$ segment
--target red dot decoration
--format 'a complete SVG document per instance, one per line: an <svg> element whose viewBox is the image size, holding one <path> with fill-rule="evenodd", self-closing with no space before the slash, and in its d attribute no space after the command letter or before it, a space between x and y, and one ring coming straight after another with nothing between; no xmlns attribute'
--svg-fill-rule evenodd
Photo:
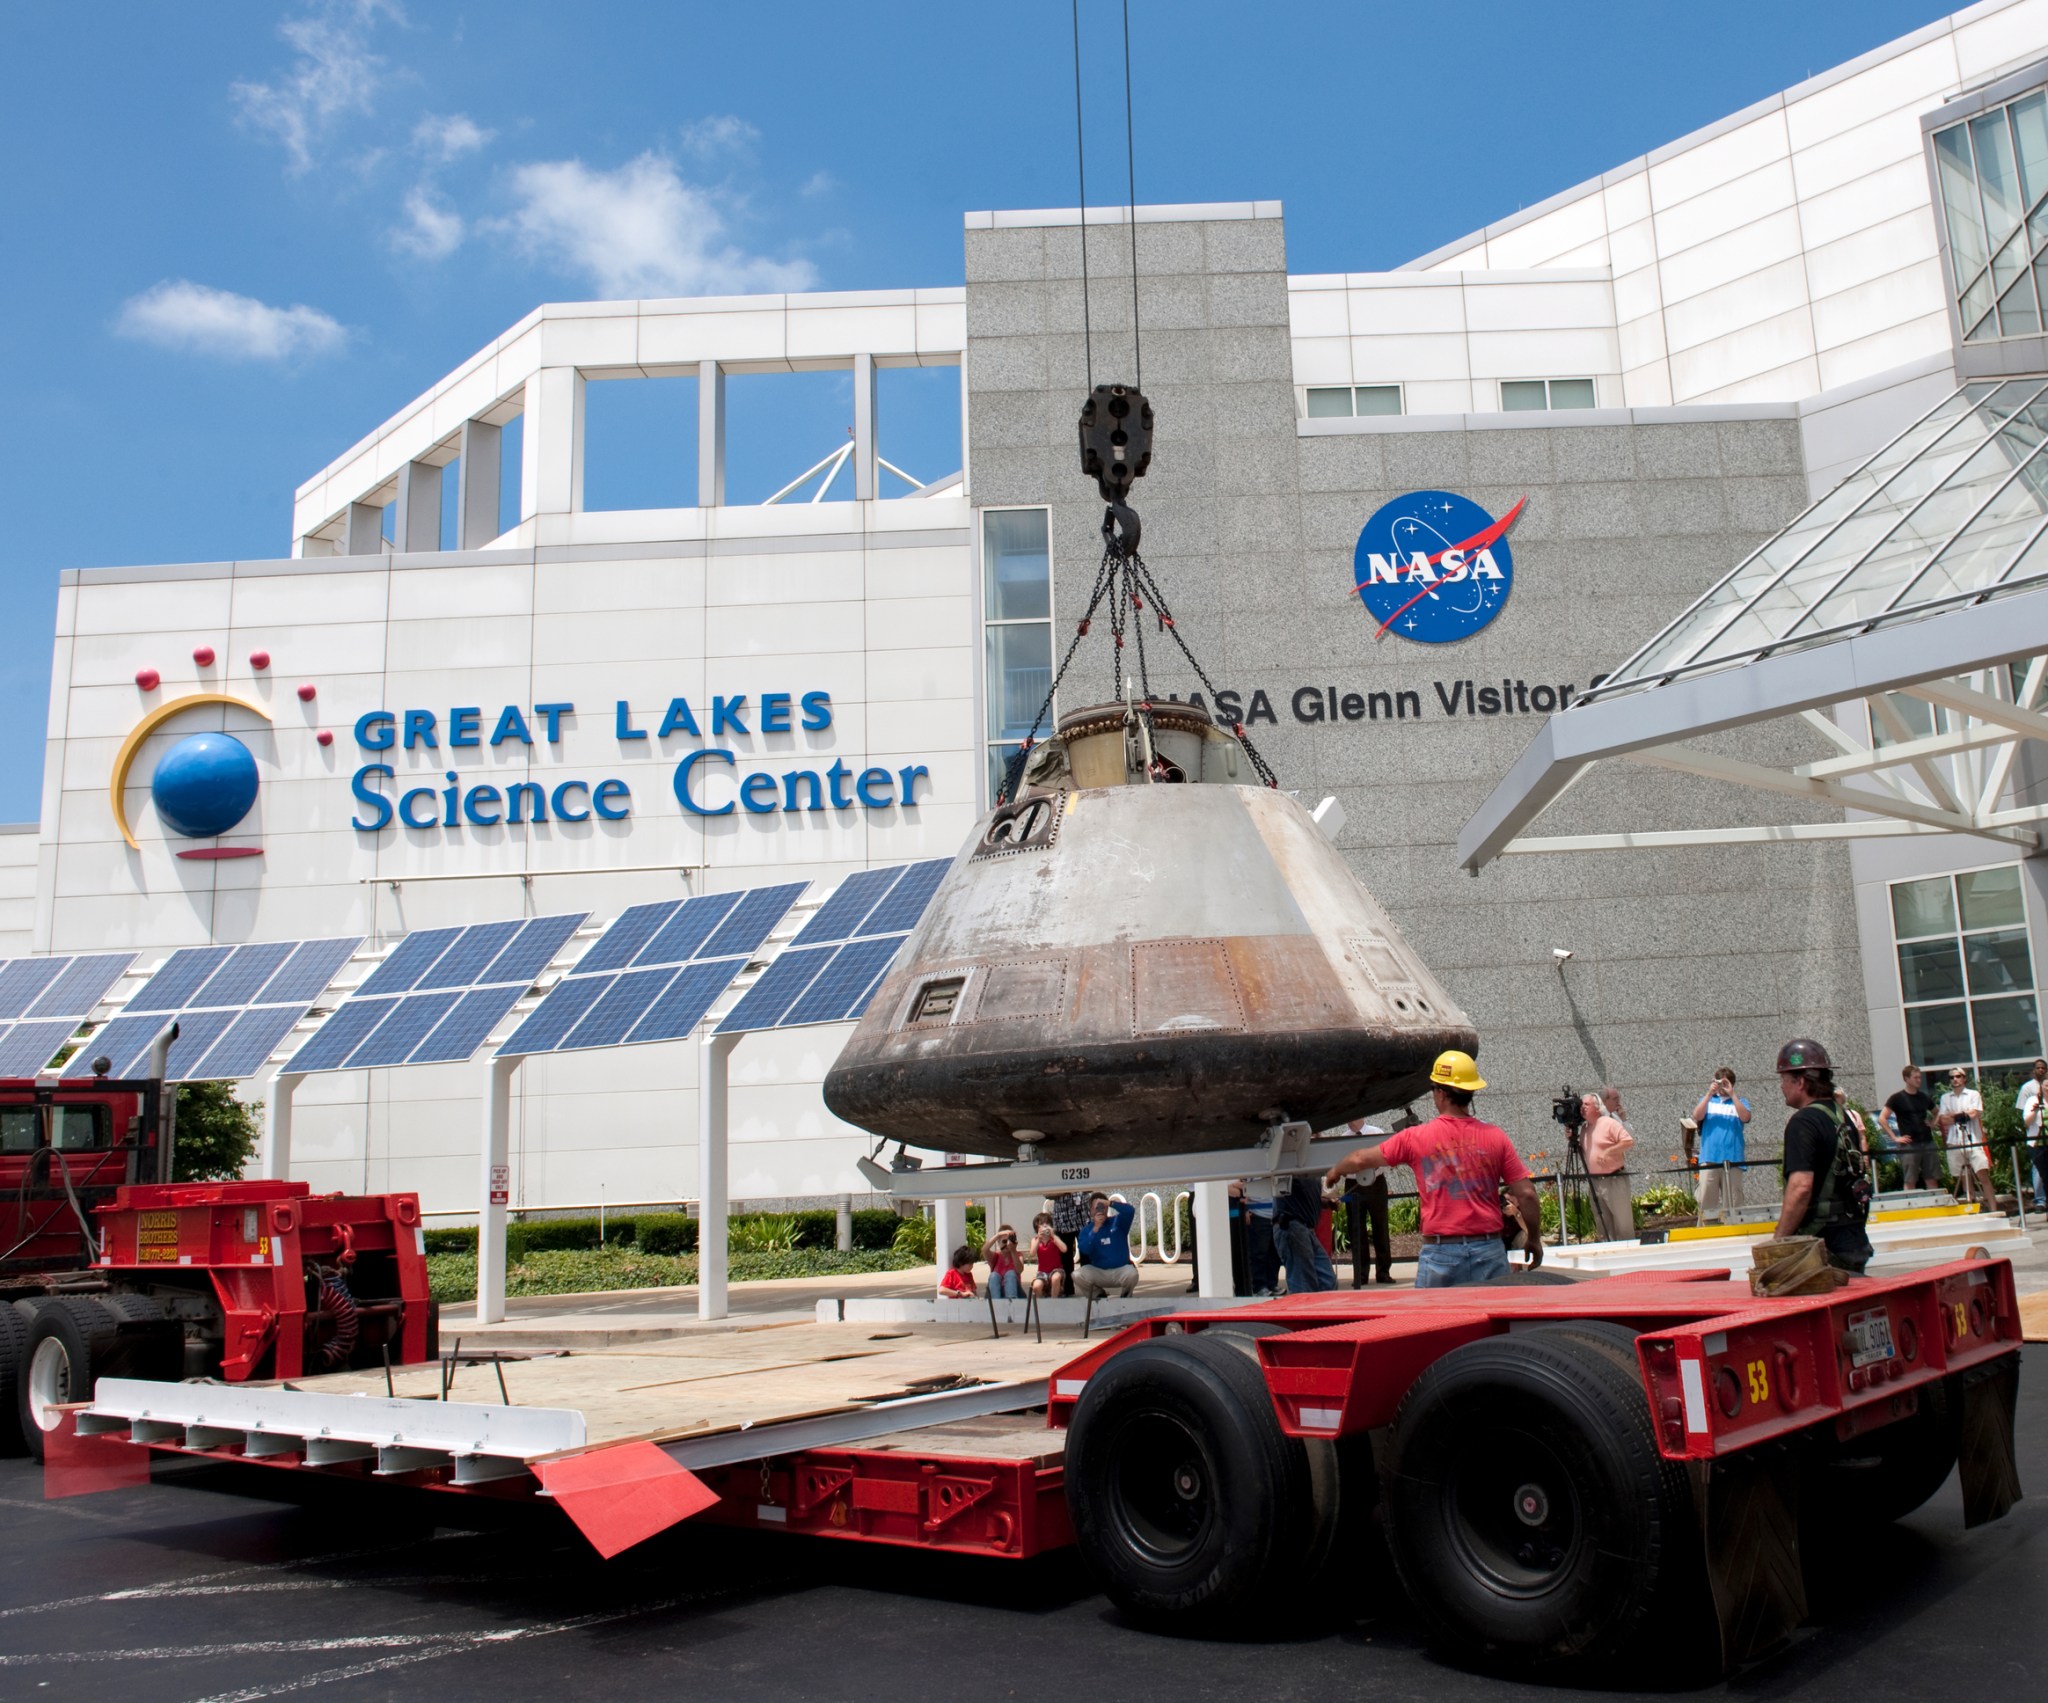
<svg viewBox="0 0 2048 1703"><path fill-rule="evenodd" d="M315 686L311 683L303 683L297 687L297 696L301 702L312 702L317 695Z"/></svg>
<svg viewBox="0 0 2048 1703"><path fill-rule="evenodd" d="M316 735L316 742L320 747L325 748L332 746L334 739L333 731L326 729L320 729Z"/></svg>
<svg viewBox="0 0 2048 1703"><path fill-rule="evenodd" d="M160 683L161 676L158 670L146 667L137 671L134 681L140 690L149 691L156 689Z"/></svg>
<svg viewBox="0 0 2048 1703"><path fill-rule="evenodd" d="M252 670L259 671L267 670L271 662L270 654L266 651L259 650L251 653L249 663Z"/></svg>
<svg viewBox="0 0 2048 1703"><path fill-rule="evenodd" d="M211 646L202 645L195 648L192 653L193 659L196 665L202 668L210 667L215 662L216 654Z"/></svg>

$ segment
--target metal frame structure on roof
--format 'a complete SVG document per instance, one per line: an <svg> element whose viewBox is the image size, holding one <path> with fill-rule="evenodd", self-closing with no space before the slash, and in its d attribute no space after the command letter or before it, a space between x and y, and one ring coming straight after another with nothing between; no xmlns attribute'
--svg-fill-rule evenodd
<svg viewBox="0 0 2048 1703"><path fill-rule="evenodd" d="M2005 799L2020 742L2047 741L2048 584L2023 591L1880 625L1812 646L1757 657L1718 672L1673 675L1644 690L1582 700L1552 716L1458 836L1457 859L1473 873L1501 855L1882 837L1929 832L1978 835L2039 852L2048 806L2010 806ZM1659 767L1861 813L1861 819L1525 838L1533 821L1590 767L1604 759ZM1828 742L1834 755L1780 769L1699 750L1683 742L1793 715ZM1861 739L1828 712L1860 700L1883 738ZM1914 738L1902 702L1934 706L1947 726ZM2011 664L2025 664L2014 682Z"/></svg>

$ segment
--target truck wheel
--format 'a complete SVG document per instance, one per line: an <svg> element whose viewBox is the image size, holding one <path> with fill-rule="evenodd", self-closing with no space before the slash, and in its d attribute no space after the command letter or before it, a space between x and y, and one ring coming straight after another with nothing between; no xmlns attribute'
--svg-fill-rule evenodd
<svg viewBox="0 0 2048 1703"><path fill-rule="evenodd" d="M1691 1507L1683 1472L1660 1457L1640 1375L1614 1344L1555 1327L1476 1342L1445 1355L1415 1381L1395 1416L1385 1488L1391 1551L1401 1580L1432 1641L1447 1651L1522 1670L1568 1659L1601 1661L1623 1657L1659 1630L1688 1573Z"/></svg>
<svg viewBox="0 0 2048 1703"><path fill-rule="evenodd" d="M1829 1533L1865 1531L1896 1521L1923 1505L1945 1482L1959 1459L1960 1405L1946 1379L1920 1386L1918 1411L1908 1417L1844 1442L1823 1431L1802 1487L1803 1530L1808 1537L1824 1543Z"/></svg>
<svg viewBox="0 0 2048 1703"><path fill-rule="evenodd" d="M183 1373L184 1328L174 1319L167 1316L162 1305L142 1295L116 1293L99 1298L99 1303L116 1322L117 1334L101 1362L95 1366L95 1375L175 1382Z"/></svg>
<svg viewBox="0 0 2048 1703"><path fill-rule="evenodd" d="M1317 1532L1311 1472L1304 1445L1281 1432L1262 1373L1243 1347L1202 1333L1142 1343L1118 1355L1091 1377L1070 1422L1065 1466L1069 1509L1081 1553L1114 1603L1134 1620L1165 1630L1212 1635L1242 1628L1248 1614L1277 1605L1300 1578L1300 1561Z"/></svg>
<svg viewBox="0 0 2048 1703"><path fill-rule="evenodd" d="M21 1432L17 1385L22 1372L29 1325L23 1315L13 1306L0 1304L0 1457L17 1456L25 1452L26 1444Z"/></svg>
<svg viewBox="0 0 2048 1703"><path fill-rule="evenodd" d="M59 1422L56 1405L91 1399L97 1355L111 1348L117 1329L113 1316L94 1300L82 1297L58 1297L39 1310L29 1331L16 1392L20 1429L30 1455L39 1462L44 1458L44 1438Z"/></svg>

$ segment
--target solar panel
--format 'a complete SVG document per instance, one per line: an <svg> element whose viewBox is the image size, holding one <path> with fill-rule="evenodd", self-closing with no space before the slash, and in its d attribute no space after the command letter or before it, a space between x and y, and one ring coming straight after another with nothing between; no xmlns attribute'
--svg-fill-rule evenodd
<svg viewBox="0 0 2048 1703"><path fill-rule="evenodd" d="M801 896L807 884L799 882L635 906L622 913L500 1049L505 1056L594 1048L685 1038L699 1022Z"/></svg>
<svg viewBox="0 0 2048 1703"><path fill-rule="evenodd" d="M296 1073L466 1061L475 1053L586 919L586 912L421 931L405 938L290 1060L287 1068Z"/></svg>
<svg viewBox="0 0 2048 1703"><path fill-rule="evenodd" d="M122 1015L95 1032L67 1064L66 1078L88 1077L94 1059L107 1057L110 1077L124 1079L147 1075L149 1046L166 1025L175 1020L180 1032L166 1059L165 1080L229 1080L258 1074L361 943L360 935L312 940L185 948L171 953L129 1001Z"/></svg>
<svg viewBox="0 0 2048 1703"><path fill-rule="evenodd" d="M920 920L953 860L934 859L849 876L718 1024L720 1034L843 1021L861 1015L910 932Z"/></svg>
<svg viewBox="0 0 2048 1703"><path fill-rule="evenodd" d="M0 960L0 1077L36 1076L97 1006L133 960L133 953L113 953Z"/></svg>

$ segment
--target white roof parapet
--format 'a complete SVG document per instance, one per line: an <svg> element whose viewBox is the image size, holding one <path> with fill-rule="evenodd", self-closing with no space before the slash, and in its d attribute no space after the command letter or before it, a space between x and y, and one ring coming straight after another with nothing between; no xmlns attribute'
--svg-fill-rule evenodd
<svg viewBox="0 0 2048 1703"><path fill-rule="evenodd" d="M733 372L834 370L851 367L856 356L870 356L877 367L958 366L965 350L965 291L959 287L864 292L833 292L547 304L534 310L296 489L292 536L302 538L393 483L408 461L446 464L466 420L503 424L523 412L523 386L543 368L573 368L594 379L693 374L707 360Z"/></svg>
<svg viewBox="0 0 2048 1703"><path fill-rule="evenodd" d="M2031 666L2014 702L1970 678L2048 651L2048 587L1971 605L1571 708L1553 715L1458 836L1457 860L1474 872L1494 858L1515 851L1624 849L1628 847L1934 831L1980 834L2038 849L2048 808L1996 809L2010 766L2010 755L1983 755L2000 741L1976 728L1958 725L1935 747L1919 740L1868 748L1825 721L1826 708L1862 697L1881 707L1892 692L1943 705L1955 716L2006 728L2008 748L2020 738L2048 739L2048 718L2037 709L2045 669ZM1629 758L1892 819L1883 823L1836 823L1521 841L1522 833L1590 764L1608 758ZM1782 771L1686 749L1677 743L1788 715L1803 715L1852 761L1829 760ZM1852 773L1874 781L1871 791L1845 784ZM1888 779L1889 768L1910 770L1912 778Z"/></svg>

